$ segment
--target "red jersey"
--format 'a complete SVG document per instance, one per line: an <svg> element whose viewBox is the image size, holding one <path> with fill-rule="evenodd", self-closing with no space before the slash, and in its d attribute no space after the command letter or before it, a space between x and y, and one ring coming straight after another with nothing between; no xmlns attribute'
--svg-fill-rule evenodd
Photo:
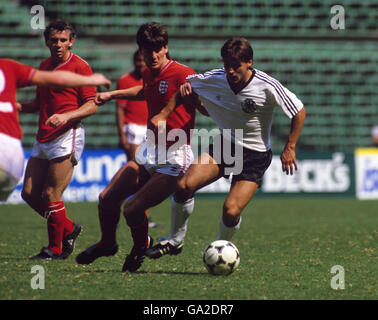
<svg viewBox="0 0 378 320"><path fill-rule="evenodd" d="M147 67L143 74L144 91L144 95L148 105L148 119L150 119L161 111L162 108L166 106L173 95L178 91L180 86L185 83L187 75L195 74L194 70L173 60L170 60L167 65L163 68L157 76L153 77L150 70ZM174 111L168 117L166 129L168 134L171 129L181 129L185 131L187 139L187 144L190 144L190 130L194 128L195 120L195 107L191 105L185 105L183 104L176 107ZM167 146L172 144L175 142L167 142Z"/></svg>
<svg viewBox="0 0 378 320"><path fill-rule="evenodd" d="M36 70L32 67L21 64L13 60L7 59L0 59L0 132L12 137L19 139L22 137L22 131L19 124L18 117L18 112L15 106L16 100L16 94L17 88L19 88L31 85L32 78Z"/></svg>
<svg viewBox="0 0 378 320"><path fill-rule="evenodd" d="M117 99L116 102L117 106L124 108L124 123L133 123L141 125L146 125L148 116L148 109L146 101L137 101ZM135 73L131 72L122 76L117 83L117 89L125 89L136 86L142 86L143 82L142 78L137 80Z"/></svg>
<svg viewBox="0 0 378 320"><path fill-rule="evenodd" d="M54 140L68 130L76 125L80 121L74 122L70 122L62 126L55 128L45 124L47 119L54 114L59 114L68 112L77 109L86 102L95 98L96 94L96 88L85 86L83 87L56 89L45 87L37 87L37 97L40 106L39 123L39 128L37 134L37 140L42 143ZM55 67L52 63L52 58L50 57L44 60L40 65L40 70L63 70L72 72L83 75L89 75L93 74L92 70L88 63L75 54L71 52L69 58L64 62Z"/></svg>

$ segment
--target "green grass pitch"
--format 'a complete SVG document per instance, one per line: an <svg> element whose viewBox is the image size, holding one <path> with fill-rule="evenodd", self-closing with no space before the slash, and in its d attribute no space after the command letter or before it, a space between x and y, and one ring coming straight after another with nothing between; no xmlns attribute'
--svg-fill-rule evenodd
<svg viewBox="0 0 378 320"><path fill-rule="evenodd" d="M124 259L131 247L130 233L122 216L118 232L119 252L113 257L99 259L89 266L76 265L75 256L98 239L100 235L96 203L66 203L69 217L83 225L84 230L78 240L74 253L65 261L29 262L28 257L38 253L42 246L47 246L47 231L45 221L25 205L0 205L0 299L117 299L140 300L158 299L167 300L216 300L295 299L378 299L378 262L377 251L378 229L378 201L360 201L349 198L256 198L244 209L242 227L232 240L240 250L241 261L237 270L229 276L210 276L202 263L202 255L206 246L217 237L219 221L223 198L206 198L202 196L196 198L195 210L189 223L189 229L183 251L179 256L165 256L158 260L147 260L135 274L122 274L121 270ZM155 238L169 234L170 201L166 201L157 207L150 210L151 217L162 227L150 229L150 234ZM30 272L33 265L41 265L45 271L45 289L31 289L31 280L36 275ZM335 290L331 288L331 279L338 274L331 273L331 268L336 265L344 267L345 285L344 289Z"/></svg>

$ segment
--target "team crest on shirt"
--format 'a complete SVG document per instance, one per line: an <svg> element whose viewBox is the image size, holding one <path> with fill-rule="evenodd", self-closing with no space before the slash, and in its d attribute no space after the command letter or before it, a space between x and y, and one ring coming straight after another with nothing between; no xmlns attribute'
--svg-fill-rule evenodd
<svg viewBox="0 0 378 320"><path fill-rule="evenodd" d="M242 110L247 113L252 113L256 111L257 110L257 106L254 101L250 98L248 98L241 102L241 104Z"/></svg>
<svg viewBox="0 0 378 320"><path fill-rule="evenodd" d="M165 94L168 90L169 82L165 80L161 80L159 83L159 87L158 89L160 94Z"/></svg>

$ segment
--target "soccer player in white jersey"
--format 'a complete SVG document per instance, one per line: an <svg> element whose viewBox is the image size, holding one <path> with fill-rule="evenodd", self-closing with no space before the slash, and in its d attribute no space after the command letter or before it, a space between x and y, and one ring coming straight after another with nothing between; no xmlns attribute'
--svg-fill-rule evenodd
<svg viewBox="0 0 378 320"><path fill-rule="evenodd" d="M235 156L236 149L242 146L242 157L235 157L236 161L243 161L242 166L231 165L235 168L242 167L241 172L234 172L230 189L223 206L223 214L220 220L220 227L218 239L229 240L240 227L242 211L252 198L261 184L263 175L271 163L272 156L270 134L274 109L279 106L291 120L291 129L281 155L282 170L291 176L297 168L295 148L306 115L304 106L298 98L278 81L265 73L256 69L252 69L253 55L252 47L245 38L232 38L225 42L221 50L221 54L224 65L224 69L216 69L205 73L188 76L187 81L173 97L165 108L150 121L157 127L159 121L164 121L176 106L176 99L187 96L200 100L209 114L224 134L230 128L231 135L223 134L222 139L216 140L223 143L210 145L209 152L202 153L197 160L193 162L188 170L179 183L179 189L176 193L176 198L182 201L192 197L197 190L227 175L228 169L232 169L227 158L226 145L227 139L231 140L231 156ZM158 258L167 253L167 242L173 247L178 246L182 243L186 234L187 224L187 219L180 229L181 233L171 234L169 238L146 251L146 255L151 258ZM242 129L242 135L238 136L235 129Z"/></svg>

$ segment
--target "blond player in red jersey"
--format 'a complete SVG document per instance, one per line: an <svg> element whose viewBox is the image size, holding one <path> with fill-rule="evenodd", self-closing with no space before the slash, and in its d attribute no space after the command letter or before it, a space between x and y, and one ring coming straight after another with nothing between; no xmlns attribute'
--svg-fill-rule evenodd
<svg viewBox="0 0 378 320"><path fill-rule="evenodd" d="M181 103L167 119L167 131L178 129L186 134L185 143L178 143L175 150L171 152L166 150L178 141L169 141L169 137L160 150L154 136L147 134L147 139L140 147L135 160L127 163L119 170L99 197L99 217L102 235L101 240L88 248L77 256L76 261L80 264L89 264L99 257L114 255L118 249L116 241L116 230L120 215L120 210L124 199L133 193L135 195L126 201L123 211L133 239L133 247L130 254L126 256L122 271L135 272L141 265L145 256L145 250L153 244L148 234L148 219L144 213L146 209L156 206L176 191L178 181L188 168L193 159L193 155L190 145L190 129L194 128L195 114L195 108L192 104ZM187 76L195 73L192 69L170 59L168 51L168 34L166 28L160 24L155 22L142 25L137 32L137 42L146 62L147 67L143 74L143 85L123 90L118 90L99 94L96 102L103 103L112 99L146 99L149 112L149 119L158 113L168 102L172 96L185 81ZM159 161L159 155L165 155L164 161ZM190 205L192 210L193 201Z"/></svg>
<svg viewBox="0 0 378 320"><path fill-rule="evenodd" d="M64 71L41 71L10 59L0 59L0 201L6 201L17 184L22 177L24 161L24 155L21 143L22 133L18 119L18 109L20 106L16 101L16 93L18 88L35 85L42 86L67 87L72 87L92 85L110 85L110 81L100 74L88 76L83 76Z"/></svg>
<svg viewBox="0 0 378 320"><path fill-rule="evenodd" d="M97 106L94 101L96 93L96 88L92 86L56 90L38 86L35 100L21 105L24 112L31 112L39 110L39 125L36 142L33 147L26 169L22 193L22 198L37 212L43 217L47 219L48 235L49 242L48 247L42 248L41 252L32 258L38 260L65 259L71 254L74 248L75 241L81 230L80 224L75 223L68 218L62 196L71 179L74 167L80 159L84 146L84 129L80 121L84 118L97 112ZM64 21L58 20L51 23L44 31L45 42L50 51L51 56L43 61L40 65L40 70L64 70L83 75L89 75L93 73L89 65L82 59L71 51L75 38L75 31L71 25Z"/></svg>

